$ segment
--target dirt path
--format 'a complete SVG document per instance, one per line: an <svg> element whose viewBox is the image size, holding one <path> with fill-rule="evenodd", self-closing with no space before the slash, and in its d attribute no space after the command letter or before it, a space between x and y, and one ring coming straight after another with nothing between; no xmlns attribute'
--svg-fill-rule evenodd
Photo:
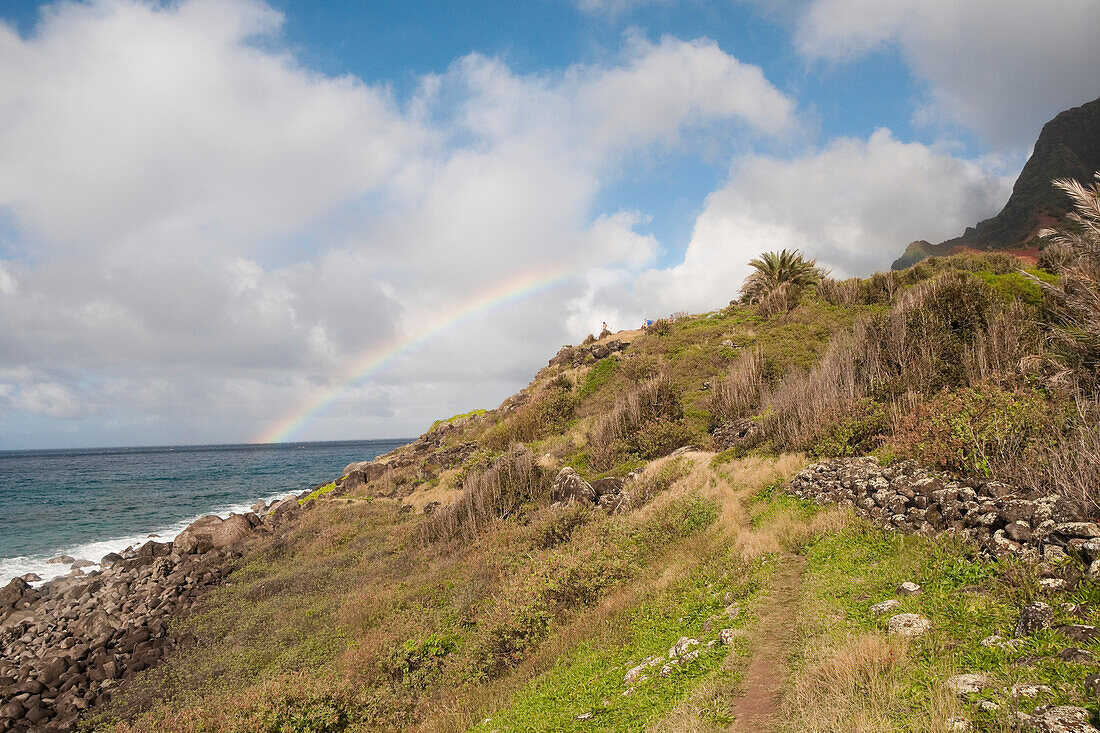
<svg viewBox="0 0 1100 733"><path fill-rule="evenodd" d="M746 670L739 694L733 701L730 709L735 721L729 730L739 733L754 733L774 730L778 721L778 707L781 693L789 675L787 661L796 633L796 616L803 571L806 563L805 557L791 553L780 555L769 593L762 601L752 641L753 657Z"/></svg>

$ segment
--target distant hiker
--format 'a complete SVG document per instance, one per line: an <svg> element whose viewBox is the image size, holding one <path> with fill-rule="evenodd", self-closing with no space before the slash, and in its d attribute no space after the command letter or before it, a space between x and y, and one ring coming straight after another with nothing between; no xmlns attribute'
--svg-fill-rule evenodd
<svg viewBox="0 0 1100 733"><path fill-rule="evenodd" d="M602 326L602 330L599 337L601 340L611 335L611 333L606 322L603 322Z"/></svg>

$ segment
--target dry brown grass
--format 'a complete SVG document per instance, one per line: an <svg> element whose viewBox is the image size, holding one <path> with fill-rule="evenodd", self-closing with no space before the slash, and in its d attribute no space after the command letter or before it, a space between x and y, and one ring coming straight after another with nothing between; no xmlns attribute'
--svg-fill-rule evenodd
<svg viewBox="0 0 1100 733"><path fill-rule="evenodd" d="M532 454L525 446L518 446L493 463L487 470L470 474L465 480L462 494L457 500L436 510L421 526L421 535L425 542L443 541L459 537L469 540L474 539L481 530L496 519L505 517L527 502L548 498L549 484L538 467Z"/></svg>
<svg viewBox="0 0 1100 733"><path fill-rule="evenodd" d="M590 461L594 467L607 468L614 464L618 446L624 441L630 440L645 423L678 419L682 411L678 394L668 376L660 375L645 382L617 399L611 411L596 422L588 439Z"/></svg>
<svg viewBox="0 0 1100 733"><path fill-rule="evenodd" d="M747 417L759 410L761 394L764 386L764 358L758 350L743 350L738 356L725 377L715 385L711 401L711 408L717 421L723 423Z"/></svg>
<svg viewBox="0 0 1100 733"><path fill-rule="evenodd" d="M885 733L898 730L899 718L914 719L905 695L907 666L906 642L877 632L870 632L836 642L826 641L805 651L802 657L811 661L797 674L785 700L782 730L803 733ZM945 689L930 692L918 723L910 730L947 731L952 720L962 713L959 705Z"/></svg>

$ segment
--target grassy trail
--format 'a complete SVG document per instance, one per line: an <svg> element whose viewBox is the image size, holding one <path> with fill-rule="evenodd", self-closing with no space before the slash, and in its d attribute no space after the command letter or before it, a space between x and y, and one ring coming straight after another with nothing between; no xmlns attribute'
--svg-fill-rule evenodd
<svg viewBox="0 0 1100 733"><path fill-rule="evenodd" d="M771 730L777 725L780 701L789 677L790 671L787 660L795 643L796 615L806 561L804 556L785 552L777 560L777 566L768 595L761 604L751 643L754 654L746 669L738 696L732 701L730 712L735 721L729 730L739 733L753 733Z"/></svg>

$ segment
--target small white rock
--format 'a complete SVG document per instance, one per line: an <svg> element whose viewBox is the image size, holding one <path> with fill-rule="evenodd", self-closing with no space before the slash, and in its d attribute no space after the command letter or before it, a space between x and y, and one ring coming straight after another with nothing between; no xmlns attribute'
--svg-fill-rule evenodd
<svg viewBox="0 0 1100 733"><path fill-rule="evenodd" d="M919 594L922 590L921 586L912 582L907 581L902 583L897 587L896 592L900 595L904 595L906 596Z"/></svg>
<svg viewBox="0 0 1100 733"><path fill-rule="evenodd" d="M1010 687L1010 693L1012 697L1017 699L1022 698L1032 699L1038 697L1040 694L1052 692L1052 690L1049 686L1037 684L1017 684Z"/></svg>
<svg viewBox="0 0 1100 733"><path fill-rule="evenodd" d="M901 602L896 599L889 599L873 605L870 609L871 614L874 616L884 615L893 611L896 609L901 607Z"/></svg>
<svg viewBox="0 0 1100 733"><path fill-rule="evenodd" d="M887 629L889 634L907 637L919 637L928 631L932 625L931 621L925 617L914 613L903 613L890 618L887 623Z"/></svg>
<svg viewBox="0 0 1100 733"><path fill-rule="evenodd" d="M973 673L965 673L951 676L945 680L945 686L952 692L958 696L964 698L970 694L977 694L990 685L991 681L989 677L983 674Z"/></svg>

